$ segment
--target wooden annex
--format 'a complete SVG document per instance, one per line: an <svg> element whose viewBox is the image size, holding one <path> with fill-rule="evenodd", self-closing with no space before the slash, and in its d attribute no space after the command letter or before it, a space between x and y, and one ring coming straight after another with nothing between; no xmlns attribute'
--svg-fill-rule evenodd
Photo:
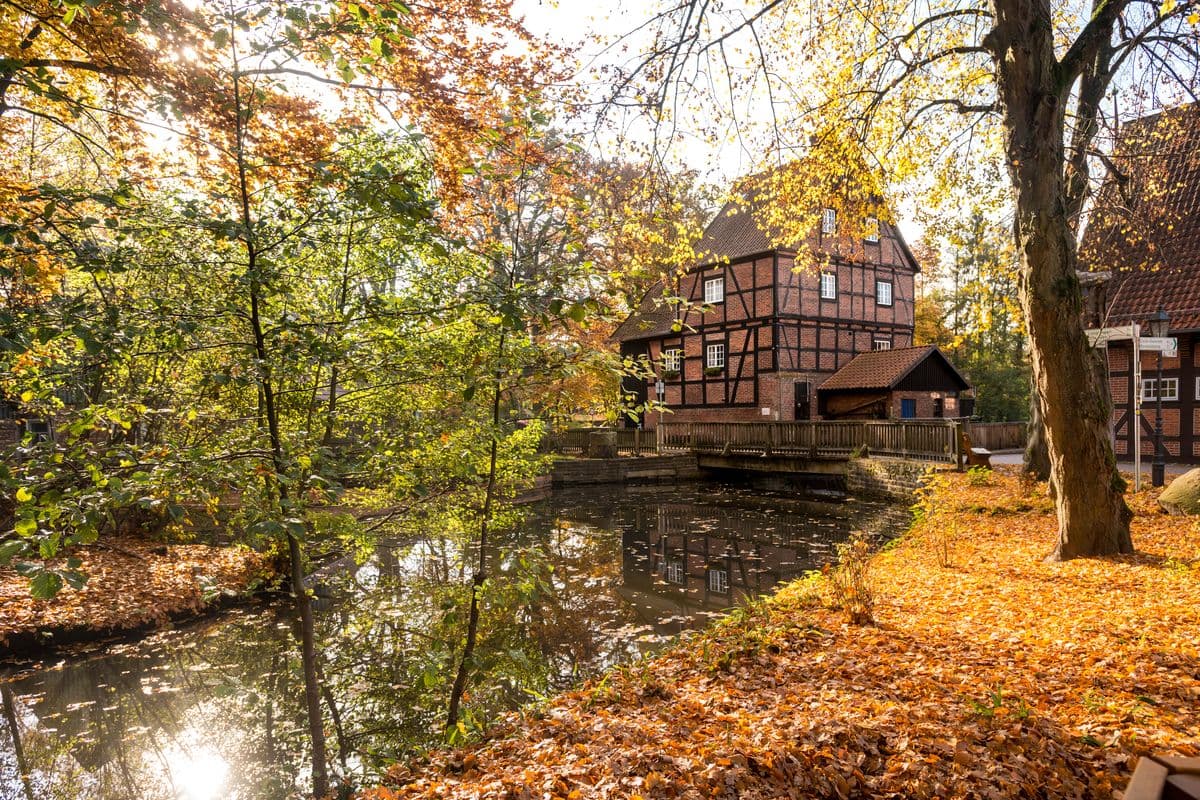
<svg viewBox="0 0 1200 800"><path fill-rule="evenodd" d="M906 364L909 357L900 353L913 346L914 282L919 266L896 226L883 220L865 220L865 224L841 225L833 209L825 209L818 226L804 243L789 247L775 246L763 229L750 202L730 202L713 218L697 248L701 261L670 283L657 284L613 335L624 357L647 362L655 376L647 380L627 380L623 387L627 400L637 405L659 398L671 412L642 414L641 424L656 427L660 417L678 422L729 421L792 421L837 416L836 405L823 409L819 400L821 385L864 353L891 351ZM938 408L934 400L946 392L940 384L909 387L925 416L960 414L956 403ZM871 410L874 418L899 418L908 407L895 403ZM840 232L848 227L868 232L860 238ZM955 386L955 398L967 388Z"/></svg>

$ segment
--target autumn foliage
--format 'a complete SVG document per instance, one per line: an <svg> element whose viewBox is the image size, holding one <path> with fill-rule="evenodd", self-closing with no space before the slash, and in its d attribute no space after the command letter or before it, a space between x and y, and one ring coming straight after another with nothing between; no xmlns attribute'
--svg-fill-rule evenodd
<svg viewBox="0 0 1200 800"><path fill-rule="evenodd" d="M65 586L52 600L36 600L30 596L29 581L10 568L0 568L0 651L31 644L53 644L60 641L86 640L149 626L161 625L178 616L198 614L225 596L241 596L271 575L265 556L248 549L200 545L158 545L149 540L135 537L110 537L104 547L79 548L78 556L89 579L80 590Z"/></svg>
<svg viewBox="0 0 1200 800"><path fill-rule="evenodd" d="M875 558L872 568L875 626L853 625L811 581L789 586L769 602L738 612L709 632L685 640L667 653L513 718L486 742L465 750L437 753L426 766L396 766L388 786L366 794L375 799L454 797L1103 797L1123 788L1137 756L1150 752L1200 756L1200 701L1199 538L1194 521L1160 514L1149 491L1132 497L1137 555L1057 563L1042 562L1055 540L1055 519L1043 485L1022 482L1012 475L948 475L927 502L923 522ZM936 525L958 525L949 566L938 554Z"/></svg>

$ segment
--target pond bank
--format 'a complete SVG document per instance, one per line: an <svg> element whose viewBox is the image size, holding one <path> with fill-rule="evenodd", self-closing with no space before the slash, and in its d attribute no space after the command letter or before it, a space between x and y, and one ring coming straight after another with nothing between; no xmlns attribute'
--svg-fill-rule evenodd
<svg viewBox="0 0 1200 800"><path fill-rule="evenodd" d="M29 582L10 568L0 569L0 662L41 654L63 646L100 642L116 637L128 637L169 624L205 615L249 599L275 576L275 570L264 556L245 548L202 545L167 545L132 536L118 536L79 550L76 554L82 561L80 569L89 579L81 590L65 586L53 600L35 600L30 594Z"/></svg>
<svg viewBox="0 0 1200 800"><path fill-rule="evenodd" d="M1100 797L1122 789L1138 756L1148 752L1200 756L1200 618L1200 541L1194 521L1160 515L1150 491L1133 496L1135 556L1043 564L1054 540L1055 520L1043 486L1026 485L1013 475L950 474L939 477L926 519L872 560L875 626L848 625L825 581L800 581L705 632L692 635L662 654L510 718L479 745L434 754L428 762L393 766L386 786L366 793L368 798L565 797Z"/></svg>
<svg viewBox="0 0 1200 800"><path fill-rule="evenodd" d="M473 731L534 699L575 688L587 679L660 650L684 630L700 629L750 598L824 565L853 531L867 530L884 540L904 528L906 513L894 505L850 500L825 503L802 499L795 492L717 483L607 487L560 490L496 533L480 654L487 664L473 675L467 707ZM309 747L290 603L250 604L197 625L180 625L76 659L0 679L0 692L11 696L12 720L0 725L0 797L22 796L22 775L31 774L43 797L54 793L84 799L175 797L181 785L197 796L283 800L305 795ZM317 572L316 628L329 707L336 705L341 734L331 737L331 761L343 786L374 785L391 765L441 743L451 659L462 636L462 614L475 555L469 539L432 528L385 542L368 557L332 562Z"/></svg>

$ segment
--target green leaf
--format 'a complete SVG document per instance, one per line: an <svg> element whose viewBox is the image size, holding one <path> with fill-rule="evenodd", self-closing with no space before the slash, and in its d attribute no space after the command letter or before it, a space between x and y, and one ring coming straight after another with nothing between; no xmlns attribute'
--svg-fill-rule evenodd
<svg viewBox="0 0 1200 800"><path fill-rule="evenodd" d="M17 520L14 524L14 530L19 535L27 538L33 536L38 531L38 524L36 519L31 517L24 517Z"/></svg>
<svg viewBox="0 0 1200 800"><path fill-rule="evenodd" d="M0 564L6 565L16 556L23 552L26 548L25 542L18 540L10 540L0 544Z"/></svg>
<svg viewBox="0 0 1200 800"><path fill-rule="evenodd" d="M34 597L38 599L48 600L56 596L63 586L62 578L56 573L51 571L43 571L33 576L31 583L31 592Z"/></svg>

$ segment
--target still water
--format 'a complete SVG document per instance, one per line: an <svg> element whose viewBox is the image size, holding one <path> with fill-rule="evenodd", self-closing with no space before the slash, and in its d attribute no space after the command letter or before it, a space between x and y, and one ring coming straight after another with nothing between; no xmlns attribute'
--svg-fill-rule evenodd
<svg viewBox="0 0 1200 800"><path fill-rule="evenodd" d="M469 708L476 723L571 686L613 665L635 659L746 598L830 562L837 543L858 529L884 538L904 523L896 508L864 502L813 503L785 494L717 484L663 488L602 487L561 493L535 507L497 546ZM282 604L265 603L136 642L109 647L103 654L0 680L0 798L18 800L66 798L214 800L221 798L276 800L301 795L308 773L300 671L289 617ZM331 572L318 618L335 773L354 783L377 777L386 764L440 741L448 681L461 633L462 587L469 578L460 547L450 537L424 536L382 546L359 566Z"/></svg>

